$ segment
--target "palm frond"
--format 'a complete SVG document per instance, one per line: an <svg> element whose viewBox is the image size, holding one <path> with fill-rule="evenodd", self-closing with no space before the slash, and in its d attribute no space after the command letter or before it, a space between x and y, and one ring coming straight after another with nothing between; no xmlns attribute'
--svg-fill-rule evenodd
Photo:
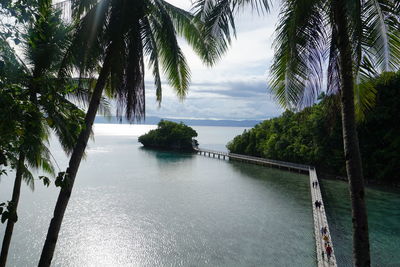
<svg viewBox="0 0 400 267"><path fill-rule="evenodd" d="M390 58L393 56L391 52L391 43L397 40L389 40L393 38L399 39L394 36L390 37L390 25L387 24L387 18L385 12L392 7L388 6L389 1L368 0L364 2L362 15L364 28L364 34L363 43L367 50L370 50L374 55L374 60L377 67L382 71L388 71L392 68L391 64L398 65L399 61L399 57Z"/></svg>
<svg viewBox="0 0 400 267"><path fill-rule="evenodd" d="M127 74L122 88L118 92L119 111L117 108L117 114L122 114L121 107L125 108L125 115L128 120L134 120L132 119L141 120L145 115L145 95L144 72L145 71L144 64L142 40L140 34L140 32L132 31L129 36L127 46L128 52L126 60L126 70Z"/></svg>
<svg viewBox="0 0 400 267"><path fill-rule="evenodd" d="M279 104L288 108L294 108L309 105L313 103L321 90L322 78L322 64L324 57L326 35L324 11L321 8L321 1L317 0L304 0L302 1L285 1L283 7L274 45L276 51L271 68L270 88Z"/></svg>
<svg viewBox="0 0 400 267"><path fill-rule="evenodd" d="M104 0L70 0L71 2L72 15L74 19L79 19L94 8L100 2Z"/></svg>
<svg viewBox="0 0 400 267"><path fill-rule="evenodd" d="M145 53L148 56L149 60L149 64L150 66L153 70L154 81L156 89L156 99L159 104L160 105L162 98L162 89L160 73L159 64L158 58L159 58L157 43L153 35L151 27L149 22L147 18L143 18L143 34L142 32L143 39L143 45Z"/></svg>
<svg viewBox="0 0 400 267"><path fill-rule="evenodd" d="M350 10L348 18L352 34L353 52L353 60L355 68L354 73L355 103L357 119L362 120L366 112L374 105L376 92L372 81L380 72L397 70L400 63L400 40L398 33L400 26L398 18L395 14L395 1L377 0L368 0L364 1L347 1L347 10ZM352 9L352 3L357 7Z"/></svg>
<svg viewBox="0 0 400 267"><path fill-rule="evenodd" d="M271 1L267 0L236 0L236 3L234 3L234 6L237 6L237 9L249 7L251 8L251 10L255 11L259 14L263 14L269 12L270 10L270 6L272 5Z"/></svg>
<svg viewBox="0 0 400 267"><path fill-rule="evenodd" d="M213 46L214 50L211 50L212 54L218 59L224 54L225 54L231 42L231 36L236 36L236 28L234 18L234 8L231 4L235 1L223 0L218 1L208 0L203 0L195 3L194 8L196 16L204 23L203 29L202 29L204 37L203 38L210 44L214 44Z"/></svg>
<svg viewBox="0 0 400 267"><path fill-rule="evenodd" d="M34 183L34 177L27 166L23 164L21 167L22 167L22 178L25 183L26 183L31 190L32 191L34 191L35 188Z"/></svg>
<svg viewBox="0 0 400 267"><path fill-rule="evenodd" d="M190 77L190 71L188 65L176 39L176 35L173 23L169 15L160 8L158 12L154 13L149 19L150 24L158 49L158 53L160 57L162 69L163 69L171 86L176 90L178 97L183 98L185 97L189 85Z"/></svg>
<svg viewBox="0 0 400 267"><path fill-rule="evenodd" d="M189 12L174 6L165 1L161 0L156 0L158 4L157 7L163 9L163 12L167 13L171 19L177 33L179 35L185 38L185 39L194 50L204 63L210 66L216 63L216 62L222 55L218 49L218 43L217 39L213 37L205 38L203 30L205 25L199 18L199 16L195 16Z"/></svg>
<svg viewBox="0 0 400 267"><path fill-rule="evenodd" d="M355 83L354 90L355 90L354 95L356 119L359 121L363 120L365 117L366 112L372 108L375 105L376 95L377 92L374 85L374 80L367 76L362 76L359 81Z"/></svg>
<svg viewBox="0 0 400 267"><path fill-rule="evenodd" d="M227 50L231 42L231 37L236 35L236 29L234 15L246 7L248 7L259 13L269 12L270 6L271 4L269 0L199 0L194 3L193 9L196 16L202 23L203 41L207 45L208 53L210 53L209 60L211 60L211 64L214 64Z"/></svg>
<svg viewBox="0 0 400 267"><path fill-rule="evenodd" d="M60 11L56 11L51 5L51 1L39 1L40 8L39 9L39 13L35 15L35 19L28 29L26 39L24 42L24 50L25 58L32 67L33 76L34 75L38 76L45 72L50 73L54 71L57 71L59 66L55 63L59 63L64 51L68 45L68 34L71 29L63 23L60 17Z"/></svg>
<svg viewBox="0 0 400 267"><path fill-rule="evenodd" d="M63 148L68 154L72 152L78 138L80 132L84 126L84 119L85 113L72 103L67 100L62 96L56 95L52 95L51 102L46 101L46 97L44 101L41 100L42 107L46 115L46 121L50 128L54 131L58 138Z"/></svg>
<svg viewBox="0 0 400 267"><path fill-rule="evenodd" d="M9 83L17 83L22 80L25 80L27 75L30 75L31 72L28 66L24 62L18 55L15 51L5 39L1 38L2 37L0 34L0 60L2 63L0 67L0 81L7 79Z"/></svg>
<svg viewBox="0 0 400 267"><path fill-rule="evenodd" d="M73 34L71 44L65 54L60 68L59 75L61 77L70 77L76 68L80 76L86 78L98 69L98 64L104 54L105 50L104 43L107 39L104 31L109 15L109 4L111 0L102 0L95 3L83 16L78 23Z"/></svg>
<svg viewBox="0 0 400 267"><path fill-rule="evenodd" d="M94 87L96 83L96 79L92 78L82 78L78 79L74 78L64 78L63 86L67 89L67 93L62 96L69 100L80 107L88 107ZM110 106L109 100L105 97L101 97L98 110L99 114L106 116L111 115ZM57 83L56 86L60 84Z"/></svg>

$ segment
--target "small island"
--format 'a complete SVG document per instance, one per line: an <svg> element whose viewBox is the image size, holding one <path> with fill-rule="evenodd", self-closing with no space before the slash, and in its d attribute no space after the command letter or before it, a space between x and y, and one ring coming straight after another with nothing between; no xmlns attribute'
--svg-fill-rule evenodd
<svg viewBox="0 0 400 267"><path fill-rule="evenodd" d="M171 121L161 120L158 124L157 129L149 131L148 133L143 135L139 137L138 141L143 144L144 147L173 150L183 151L188 152L194 151L193 146L197 146L198 144L194 137L197 137L197 132L192 128L188 126L183 123L176 123Z"/></svg>

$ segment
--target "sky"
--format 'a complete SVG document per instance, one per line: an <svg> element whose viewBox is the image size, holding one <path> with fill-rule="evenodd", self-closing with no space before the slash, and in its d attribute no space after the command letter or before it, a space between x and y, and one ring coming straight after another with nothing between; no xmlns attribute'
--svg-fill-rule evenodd
<svg viewBox="0 0 400 267"><path fill-rule="evenodd" d="M146 116L154 116L166 118L213 119L226 119L241 120L245 119L258 120L266 119L280 115L284 111L273 99L272 95L268 91L268 72L273 56L272 42L277 20L278 11L275 4L270 13L259 16L256 12L246 10L239 13L236 19L237 38L233 40L230 49L216 65L212 67L205 66L186 42L181 37L179 41L191 71L191 82L187 96L183 101L178 98L173 90L166 81L165 77L162 77L163 96L161 106L156 102L156 94L151 70L147 69L145 78L146 92ZM171 3L186 10L191 10L191 0L166 0Z"/></svg>
<svg viewBox="0 0 400 267"><path fill-rule="evenodd" d="M284 111L274 101L272 96L268 92L267 80L269 67L271 63L273 54L272 44L274 32L277 20L277 12L275 7L271 13L260 16L250 11L243 11L236 19L237 38L233 40L231 47L222 59L212 68L205 66L185 41L180 40L180 44L191 70L191 83L187 97L183 101L179 100L175 93L163 78L163 98L160 109L156 102L155 93L151 71L147 71L145 79L146 85L146 116L153 116L175 118L229 119L239 120L244 119L251 119L262 120L280 115ZM191 0L167 0L171 3L179 7L189 10L191 6Z"/></svg>

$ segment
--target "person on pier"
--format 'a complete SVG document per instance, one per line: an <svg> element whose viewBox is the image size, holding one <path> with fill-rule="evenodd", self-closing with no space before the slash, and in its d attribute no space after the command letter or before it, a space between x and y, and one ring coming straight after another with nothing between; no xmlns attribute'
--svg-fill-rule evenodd
<svg viewBox="0 0 400 267"><path fill-rule="evenodd" d="M333 249L332 251L332 247L328 244L325 249L326 250L327 258L328 256L328 261L329 261L332 255Z"/></svg>
<svg viewBox="0 0 400 267"><path fill-rule="evenodd" d="M321 233L322 235L326 235L327 233L327 227L325 226L324 225L321 229Z"/></svg>
<svg viewBox="0 0 400 267"><path fill-rule="evenodd" d="M325 234L324 233L323 237L322 237L325 242L325 246L326 248L329 244L329 237Z"/></svg>
<svg viewBox="0 0 400 267"><path fill-rule="evenodd" d="M320 209L320 208L322 204L322 202L318 200L317 199L314 203L316 208L319 209Z"/></svg>

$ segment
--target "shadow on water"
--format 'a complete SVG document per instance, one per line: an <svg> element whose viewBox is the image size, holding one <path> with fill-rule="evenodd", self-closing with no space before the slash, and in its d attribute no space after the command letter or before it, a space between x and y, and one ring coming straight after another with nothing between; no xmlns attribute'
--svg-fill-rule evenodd
<svg viewBox="0 0 400 267"><path fill-rule="evenodd" d="M287 171L274 168L265 167L252 164L239 162L235 161L230 161L231 166L245 177L251 178L260 182L266 186L274 189L275 192L279 192L281 194L287 195L294 199L299 198L304 200L310 198L310 193L308 175L301 174L294 172Z"/></svg>
<svg viewBox="0 0 400 267"><path fill-rule="evenodd" d="M369 226L371 250L371 256L372 266L400 266L400 254L398 252L400 241L400 193L396 190L386 190L374 187L366 189L366 194ZM322 186L324 198L327 209L327 214L332 234L333 241L335 245L335 252L339 266L352 266L352 229L350 199L348 189L348 185L346 182L330 180L322 180Z"/></svg>
<svg viewBox="0 0 400 267"><path fill-rule="evenodd" d="M286 177L291 177L303 179L303 178L307 177L307 183L308 181L308 174L303 174L295 172L287 171L289 170L275 168L271 167L263 166L258 165L249 163L245 163L237 161L232 160L228 162L238 171L251 177L255 179L259 179L264 180L271 176Z"/></svg>
<svg viewBox="0 0 400 267"><path fill-rule="evenodd" d="M166 150L162 150L150 148L140 147L140 151L145 153L146 155L154 157L158 160L163 162L164 163L171 163L180 162L184 160L192 159L195 155L194 153L188 152L183 152Z"/></svg>

